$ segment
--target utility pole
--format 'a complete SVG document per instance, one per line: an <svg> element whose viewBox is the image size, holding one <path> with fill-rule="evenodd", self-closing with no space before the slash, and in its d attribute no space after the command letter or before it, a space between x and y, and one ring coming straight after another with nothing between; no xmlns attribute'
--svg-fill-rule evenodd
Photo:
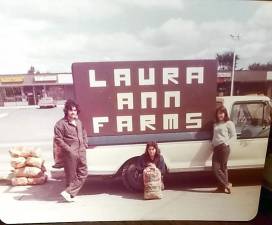
<svg viewBox="0 0 272 225"><path fill-rule="evenodd" d="M235 68L235 63L236 59L235 61L236 55L235 48L234 46L233 55L233 59L232 72L231 81L231 85L230 96L233 96L234 84ZM240 40L240 38L239 34L237 35L230 34L230 37L234 40L238 40L236 41Z"/></svg>

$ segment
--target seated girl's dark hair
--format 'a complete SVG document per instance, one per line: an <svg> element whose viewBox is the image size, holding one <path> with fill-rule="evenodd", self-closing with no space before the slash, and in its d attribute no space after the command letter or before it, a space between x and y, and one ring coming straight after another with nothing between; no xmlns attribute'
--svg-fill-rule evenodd
<svg viewBox="0 0 272 225"><path fill-rule="evenodd" d="M68 110L72 110L72 109L74 106L77 110L78 115L80 112L79 106L80 105L76 104L76 102L70 99L65 102L64 110L63 110L66 117L68 114Z"/></svg>
<svg viewBox="0 0 272 225"><path fill-rule="evenodd" d="M148 152L148 148L150 147L154 147L156 149L155 158L155 159L159 157L160 157L160 148L159 150L158 145L155 141L151 141L147 143L146 146L145 153L145 157L146 159L150 159L149 153Z"/></svg>

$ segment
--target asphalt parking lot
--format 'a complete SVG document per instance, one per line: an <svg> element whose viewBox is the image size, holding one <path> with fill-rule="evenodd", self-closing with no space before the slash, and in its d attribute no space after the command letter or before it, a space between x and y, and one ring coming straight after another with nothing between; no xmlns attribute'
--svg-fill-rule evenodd
<svg viewBox="0 0 272 225"><path fill-rule="evenodd" d="M1 202L6 202L0 206L0 216L3 221L9 223L52 222L85 221L145 220L165 220L169 219L184 220L248 220L254 217L257 211L260 186L256 185L239 186L235 186L231 195L220 193L214 193L215 189L212 182L208 181L202 181L192 185L185 181L168 182L163 194L163 199L159 200L144 201L142 193L132 193L127 191L122 185L119 179L105 179L89 177L84 187L77 198L76 202L70 203L64 202L59 193L64 189L64 182L59 180L49 180L46 184L39 186L34 186L14 187L7 185L0 185L1 195Z"/></svg>

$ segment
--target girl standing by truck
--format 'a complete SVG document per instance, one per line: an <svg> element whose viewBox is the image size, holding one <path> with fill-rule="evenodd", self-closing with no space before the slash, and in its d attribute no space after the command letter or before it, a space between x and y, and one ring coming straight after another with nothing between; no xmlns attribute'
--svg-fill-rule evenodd
<svg viewBox="0 0 272 225"><path fill-rule="evenodd" d="M228 112L224 106L219 106L216 110L216 122L214 123L212 144L214 148L213 147L212 165L213 171L215 175L218 182L218 186L217 191L224 192L230 194L231 192L231 188L232 184L228 181L228 171L227 164L230 152L230 145L237 137L234 123L229 119Z"/></svg>

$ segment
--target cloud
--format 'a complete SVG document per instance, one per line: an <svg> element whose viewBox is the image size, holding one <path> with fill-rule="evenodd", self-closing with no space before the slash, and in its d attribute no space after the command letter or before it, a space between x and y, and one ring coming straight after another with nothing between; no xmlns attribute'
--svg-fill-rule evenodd
<svg viewBox="0 0 272 225"><path fill-rule="evenodd" d="M157 46L160 48L162 47L176 45L181 43L181 42L185 43L192 42L197 38L199 32L197 30L196 24L192 21L188 20L184 20L180 18L174 19L171 18L160 26L161 27L151 29L147 29L143 31L141 36L148 44Z"/></svg>
<svg viewBox="0 0 272 225"><path fill-rule="evenodd" d="M175 0L163 1L152 1L134 0L130 1L120 0L111 1L107 0L77 1L43 1L28 0L24 1L16 1L20 5L16 5L13 1L0 1L0 48L3 53L0 56L1 65L0 74L7 73L24 73L32 64L41 71L62 72L69 71L72 63L77 61L131 60L183 59L192 59L215 58L216 52L231 51L236 45L236 50L240 57L238 67L247 67L248 63L259 62L266 62L271 60L272 45L270 40L272 39L271 5L262 3L256 5L256 11L252 16L241 20L234 20L231 15L226 19L221 19L219 11L217 20L204 19L198 21L193 17L185 17L183 13L186 8L182 1ZM229 35L239 33L241 37L240 41L233 41Z"/></svg>
<svg viewBox="0 0 272 225"><path fill-rule="evenodd" d="M184 8L183 0L167 0L169 1L161 0L129 0L131 1L123 0L118 0L118 2L128 5L133 6L133 7L136 6L138 7L151 9L151 10L155 8L161 8L166 9L164 8L171 9L179 10Z"/></svg>
<svg viewBox="0 0 272 225"><path fill-rule="evenodd" d="M262 3L261 3L260 7L257 8L256 12L253 17L249 19L248 25L255 28L264 29L271 29L272 21L272 4Z"/></svg>
<svg viewBox="0 0 272 225"><path fill-rule="evenodd" d="M106 19L110 17L114 16L120 13L120 9L119 5L115 4L111 4L112 1L106 0L82 0L78 1L68 0L57 0L59 1L51 0L38 1L34 0L10 1L5 0L0 2L0 6L1 12L7 15L11 18L14 17L19 18L52 21L56 22L63 21L64 19L68 22L72 20L78 20L101 19Z"/></svg>
<svg viewBox="0 0 272 225"><path fill-rule="evenodd" d="M236 53L240 55L240 60L238 63L238 67L247 68L248 64L256 62L266 62L272 59L269 52L272 52L272 44L270 40L272 39L272 32L270 28L272 27L272 9L271 5L261 5L256 11L252 18L244 21L235 21L230 18L226 20L206 21L197 22L189 19L177 18L171 18L158 27L154 27L143 31L141 37L146 44L150 46L156 46L157 50L159 50L156 55L160 54L162 58L178 58L182 59L187 58L214 58L217 53L236 50ZM238 41L232 40L229 34L240 35L240 40Z"/></svg>
<svg viewBox="0 0 272 225"><path fill-rule="evenodd" d="M254 15L248 21L245 25L243 29L243 35L242 33L241 43L239 48L241 56L243 56L247 64L257 62L265 63L272 60L271 54L272 50L272 42L271 44L272 36L272 29L271 31L272 23L272 4L267 4L261 3L260 7L258 7Z"/></svg>
<svg viewBox="0 0 272 225"><path fill-rule="evenodd" d="M162 56L171 57L175 59L180 58L187 58L191 57L196 58L196 57L205 58L214 58L217 52L223 50L230 50L231 45L230 44L231 40L229 34L230 34L237 29L239 29L239 25L233 21L229 20L229 21L204 22L198 23L193 21L180 18L175 19L171 18L159 27L151 29L147 29L142 33L141 37L147 45L155 46L159 49L163 49L162 53L161 51Z"/></svg>

